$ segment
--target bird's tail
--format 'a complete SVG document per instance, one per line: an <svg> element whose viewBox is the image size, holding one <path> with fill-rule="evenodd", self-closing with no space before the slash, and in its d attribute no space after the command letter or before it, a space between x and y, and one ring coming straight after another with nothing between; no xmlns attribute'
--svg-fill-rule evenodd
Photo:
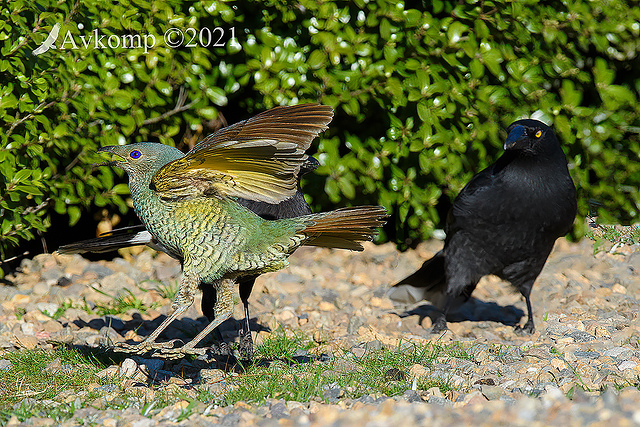
<svg viewBox="0 0 640 427"><path fill-rule="evenodd" d="M362 251L363 247L360 242L372 240L376 233L375 229L384 225L388 216L385 208L381 206L357 206L359 207L344 208L324 213L306 215L300 218L308 222L306 228L301 232L308 237L303 245L337 248Z"/></svg>
<svg viewBox="0 0 640 427"><path fill-rule="evenodd" d="M404 303L415 303L424 300L434 301L439 299L445 289L446 282L445 273L445 257L442 249L430 259L424 262L422 266L416 272L401 280L397 283L387 292L387 296L394 301Z"/></svg>

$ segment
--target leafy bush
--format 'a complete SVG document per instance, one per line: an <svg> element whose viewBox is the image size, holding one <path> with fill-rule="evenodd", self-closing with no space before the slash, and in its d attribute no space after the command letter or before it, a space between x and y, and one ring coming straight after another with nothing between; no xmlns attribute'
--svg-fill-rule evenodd
<svg viewBox="0 0 640 427"><path fill-rule="evenodd" d="M637 217L640 202L639 131L640 10L624 1L592 2L482 1L405 3L385 0L344 2L282 1L213 3L132 0L109 6L78 2L75 6L47 0L34 4L13 0L2 6L0 28L0 122L5 130L0 137L0 198L2 254L37 230L44 231L53 212L68 215L71 224L92 207L110 206L125 213L127 189L120 173L104 167L92 172L93 150L102 145L148 140L189 146L225 122L234 122L276 105L315 102L331 105L337 111L333 122L316 147L321 166L305 185L315 211L343 204L382 203L393 213L383 236L405 247L440 227L447 205L470 177L500 156L505 126L519 118L532 115L553 124L564 146L579 193L580 214L596 209L607 219L630 223ZM145 53L145 49L103 48L55 49L38 56L31 55L56 22L62 24L57 47L68 30L76 40L96 30L105 35L154 35L157 43ZM225 47L166 47L161 36L171 27L186 29L223 28ZM232 27L238 43L229 42Z"/></svg>

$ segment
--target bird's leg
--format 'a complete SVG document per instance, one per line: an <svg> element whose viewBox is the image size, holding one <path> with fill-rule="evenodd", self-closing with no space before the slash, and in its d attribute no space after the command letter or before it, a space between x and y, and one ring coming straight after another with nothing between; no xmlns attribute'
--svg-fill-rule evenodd
<svg viewBox="0 0 640 427"><path fill-rule="evenodd" d="M243 359L248 360L252 360L254 355L253 342L249 322L248 301L243 300L245 316L243 330L241 330L240 343L239 351Z"/></svg>
<svg viewBox="0 0 640 427"><path fill-rule="evenodd" d="M172 314L168 317L143 341L140 344L132 345L121 343L114 347L114 351L121 352L138 354L142 355L154 350L165 348L173 348L175 340L161 343L154 343L159 336L174 320L188 309L193 303L200 280L195 276L184 273L179 290L172 305L173 310Z"/></svg>
<svg viewBox="0 0 640 427"><path fill-rule="evenodd" d="M223 279L214 283L217 298L214 307L214 320L194 338L182 347L175 349L161 349L160 354L170 357L182 357L188 354L195 354L202 355L206 353L206 348L195 348L195 346L213 330L232 316L233 308L233 297L234 281L230 279Z"/></svg>
<svg viewBox="0 0 640 427"><path fill-rule="evenodd" d="M249 305L248 300L255 282L255 277L251 277L249 280L242 282L239 287L239 292L244 308L244 313L245 317L243 322L243 326L240 332L240 344L239 351L243 359L248 360L252 360L254 355L253 346L253 342L250 327Z"/></svg>
<svg viewBox="0 0 640 427"><path fill-rule="evenodd" d="M201 306L203 314L206 316L209 322L213 322L215 318L214 306L215 306L217 299L217 293L215 287L210 283L202 283L201 288L203 293ZM211 346L212 351L217 354L226 354L231 355L232 353L230 346L226 343L222 334L220 328L216 328L215 330L216 340L219 342Z"/></svg>
<svg viewBox="0 0 640 427"><path fill-rule="evenodd" d="M433 325L431 332L433 334L438 334L448 329L447 324L446 317L453 299L450 295L445 295L445 301L441 310Z"/></svg>
<svg viewBox="0 0 640 427"><path fill-rule="evenodd" d="M529 287L529 292L526 293L526 295L523 293L526 302L528 313L528 319L523 328L517 325L514 332L519 335L532 334L535 332L535 328L534 323L531 303L530 298L530 291L531 287Z"/></svg>

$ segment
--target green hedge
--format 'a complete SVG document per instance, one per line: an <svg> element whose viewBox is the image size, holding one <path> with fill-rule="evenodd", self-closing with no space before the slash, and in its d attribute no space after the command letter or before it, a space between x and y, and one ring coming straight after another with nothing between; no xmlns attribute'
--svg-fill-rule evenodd
<svg viewBox="0 0 640 427"><path fill-rule="evenodd" d="M579 213L595 209L609 220L631 222L637 217L639 205L640 58L640 8L621 0L548 2L526 1L405 2L362 0L347 2L285 1L246 2L126 1L106 6L83 0L76 2L10 0L0 7L0 123L4 129L0 137L0 257L6 257L16 245L47 229L52 214L66 214L72 224L96 206L127 212L127 189L121 174L104 167L92 172L91 163L101 159L92 152L101 145L150 140L183 147L197 141L222 123L223 116L234 122L276 105L315 102L331 105L337 113L331 127L312 150L322 163L316 174L308 178L306 188L315 211L346 204L381 203L391 210L392 219L382 236L406 247L440 227L446 206L471 176L499 157L505 128L513 120L534 115L554 125L568 154L573 177L580 190ZM57 47L69 31L76 41L96 30L104 36L155 35L156 45L149 50L100 47L54 49L35 57L31 51L41 44L55 23L62 23ZM173 26L184 31L222 28L224 47L167 47L162 40L163 33ZM175 109L182 87L185 97L182 109ZM238 43L227 42L233 27Z"/></svg>

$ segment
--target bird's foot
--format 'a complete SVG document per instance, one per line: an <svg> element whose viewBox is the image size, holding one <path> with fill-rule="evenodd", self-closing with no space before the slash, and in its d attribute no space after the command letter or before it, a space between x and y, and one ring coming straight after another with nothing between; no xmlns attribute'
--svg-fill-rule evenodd
<svg viewBox="0 0 640 427"><path fill-rule="evenodd" d="M206 354L207 350L206 348L194 348L185 346L178 348L166 348L160 349L153 354L154 357L158 357L168 359L179 359L184 357L190 355L202 356Z"/></svg>
<svg viewBox="0 0 640 427"><path fill-rule="evenodd" d="M522 327L519 325L515 326L514 331L515 334L520 336L531 335L535 332L535 327L533 323L534 322L528 322Z"/></svg>
<svg viewBox="0 0 640 427"><path fill-rule="evenodd" d="M227 342L222 341L222 342L215 343L211 345L209 349L212 354L220 356L233 356L233 352L230 346Z"/></svg>
<svg viewBox="0 0 640 427"><path fill-rule="evenodd" d="M252 337L250 330L248 331L240 331L241 337L239 345L239 352L242 358L249 361L253 360L254 354L253 342Z"/></svg>
<svg viewBox="0 0 640 427"><path fill-rule="evenodd" d="M433 334L439 334L447 330L448 329L447 325L446 320L442 318L438 318L434 323L430 333Z"/></svg>
<svg viewBox="0 0 640 427"><path fill-rule="evenodd" d="M183 341L177 339L166 342L148 342L144 341L140 343L135 345L124 343L119 343L112 347L112 351L119 353L123 353L141 355L145 355L151 352L155 352L160 351L164 349L173 349L176 343Z"/></svg>

